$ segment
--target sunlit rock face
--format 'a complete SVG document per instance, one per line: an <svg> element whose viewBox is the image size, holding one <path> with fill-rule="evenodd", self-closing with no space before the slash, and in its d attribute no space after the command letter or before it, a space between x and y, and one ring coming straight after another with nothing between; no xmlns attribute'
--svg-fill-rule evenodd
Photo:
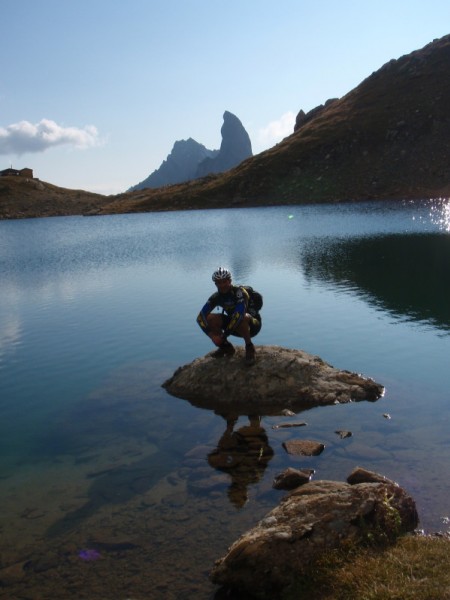
<svg viewBox="0 0 450 600"><path fill-rule="evenodd" d="M295 489L281 501L280 505L270 512L253 528L242 535L230 548L225 556L216 562L211 574L213 582L241 592L249 593L256 598L266 598L281 597L281 593L295 583L296 577L307 573L316 559L320 558L326 551L350 544L355 545L376 538L384 542L394 541L399 534L415 529L418 522L416 507L413 499L397 484L381 476L360 470L357 476L359 483L351 484L352 474L346 482L324 481L311 482Z"/></svg>
<svg viewBox="0 0 450 600"><path fill-rule="evenodd" d="M212 352L178 369L171 378L162 385L171 395L188 400L195 405L220 411L228 412L230 408L249 413L280 414L280 411L287 408L298 411L316 406L365 400L374 401L381 397L384 390L383 386L362 375L337 369L323 361L320 357L311 355L301 350L291 349L275 346L256 346L256 363L250 367L245 364L243 347L237 347L234 355L230 357L214 358Z"/></svg>

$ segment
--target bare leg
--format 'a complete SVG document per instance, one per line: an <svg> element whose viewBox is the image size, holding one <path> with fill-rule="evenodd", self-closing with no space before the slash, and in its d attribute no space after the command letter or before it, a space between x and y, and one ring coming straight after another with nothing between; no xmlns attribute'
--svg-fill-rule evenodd
<svg viewBox="0 0 450 600"><path fill-rule="evenodd" d="M253 344L251 340L250 329L251 316L246 313L245 317L236 330L239 335L245 340L246 348L246 365L253 365L255 362L255 349Z"/></svg>
<svg viewBox="0 0 450 600"><path fill-rule="evenodd" d="M251 320L251 316L247 313L244 318L236 329L236 331L244 340L246 344L247 345L252 343L251 341L250 328L249 324Z"/></svg>
<svg viewBox="0 0 450 600"><path fill-rule="evenodd" d="M207 320L209 329L208 335L211 339L215 345L219 346L223 340L222 335L223 337L223 319L221 314L215 314L211 313L207 316Z"/></svg>

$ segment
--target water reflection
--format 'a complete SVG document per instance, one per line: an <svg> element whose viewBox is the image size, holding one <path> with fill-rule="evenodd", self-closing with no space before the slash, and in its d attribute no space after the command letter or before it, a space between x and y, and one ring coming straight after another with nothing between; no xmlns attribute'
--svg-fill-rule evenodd
<svg viewBox="0 0 450 600"><path fill-rule="evenodd" d="M239 417L236 413L222 416L226 422L226 428L217 445L216 449L208 454L208 463L215 469L228 473L231 477L231 483L228 489L228 497L231 503L237 508L243 507L248 499L248 486L261 480L268 465L274 454L273 450L270 445L266 431L261 425L261 417L257 415L248 415L249 424L241 427L235 431L234 429Z"/></svg>
<svg viewBox="0 0 450 600"><path fill-rule="evenodd" d="M371 303L398 316L420 321L425 321L445 330L450 330L450 306L448 299L450 292L450 236L430 234L390 234L390 235L327 241L307 245L302 252L302 266L306 277L310 280L319 279L334 283L362 294Z"/></svg>

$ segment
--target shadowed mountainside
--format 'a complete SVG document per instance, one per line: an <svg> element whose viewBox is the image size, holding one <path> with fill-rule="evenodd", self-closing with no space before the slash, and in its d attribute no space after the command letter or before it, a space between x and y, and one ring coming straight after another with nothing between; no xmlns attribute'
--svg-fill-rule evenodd
<svg viewBox="0 0 450 600"><path fill-rule="evenodd" d="M172 210L315 203L375 199L423 198L450 195L450 152L448 145L450 132L450 34L418 50L386 64L343 97L328 103L305 119L298 119L295 132L273 148L248 159L229 171L182 184L151 190L143 190L98 198L97 206L81 210L78 214L99 214ZM4 216L4 199L11 199L11 190L6 192L0 188L0 216ZM20 208L20 197L14 198Z"/></svg>

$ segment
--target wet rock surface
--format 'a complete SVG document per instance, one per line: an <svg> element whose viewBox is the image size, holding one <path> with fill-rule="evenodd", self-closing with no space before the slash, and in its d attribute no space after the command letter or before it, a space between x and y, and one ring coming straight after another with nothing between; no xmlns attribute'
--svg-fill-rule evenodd
<svg viewBox="0 0 450 600"><path fill-rule="evenodd" d="M276 591L277 596L295 582L295 578L306 573L313 563L327 551L348 543L357 544L366 541L369 536L381 537L386 541L393 540L400 534L414 529L419 521L414 500L397 484L379 475L358 468L349 476L348 481L360 481L353 484L347 482L321 481L311 482L295 489L281 501L280 505L270 512L253 528L241 536L231 547L226 555L217 561L211 574L212 581L228 588L248 593L258 598L271 598Z"/></svg>
<svg viewBox="0 0 450 600"><path fill-rule="evenodd" d="M312 440L288 440L282 444L287 453L291 455L300 456L315 456L319 455L324 451L325 445L319 442Z"/></svg>
<svg viewBox="0 0 450 600"><path fill-rule="evenodd" d="M292 490L309 482L315 472L314 469L296 469L289 467L277 475L274 479L272 487L276 489Z"/></svg>
<svg viewBox="0 0 450 600"><path fill-rule="evenodd" d="M264 409L265 414L278 414L284 409L302 410L316 406L365 400L376 401L383 395L384 387L371 379L349 371L336 369L318 357L307 353L301 350L269 345L256 347L256 364L250 367L245 365L243 347L237 347L234 356L215 359L212 352L176 370L173 376L164 383L163 387L172 395L189 401L194 405L216 410L240 407L250 413Z"/></svg>

